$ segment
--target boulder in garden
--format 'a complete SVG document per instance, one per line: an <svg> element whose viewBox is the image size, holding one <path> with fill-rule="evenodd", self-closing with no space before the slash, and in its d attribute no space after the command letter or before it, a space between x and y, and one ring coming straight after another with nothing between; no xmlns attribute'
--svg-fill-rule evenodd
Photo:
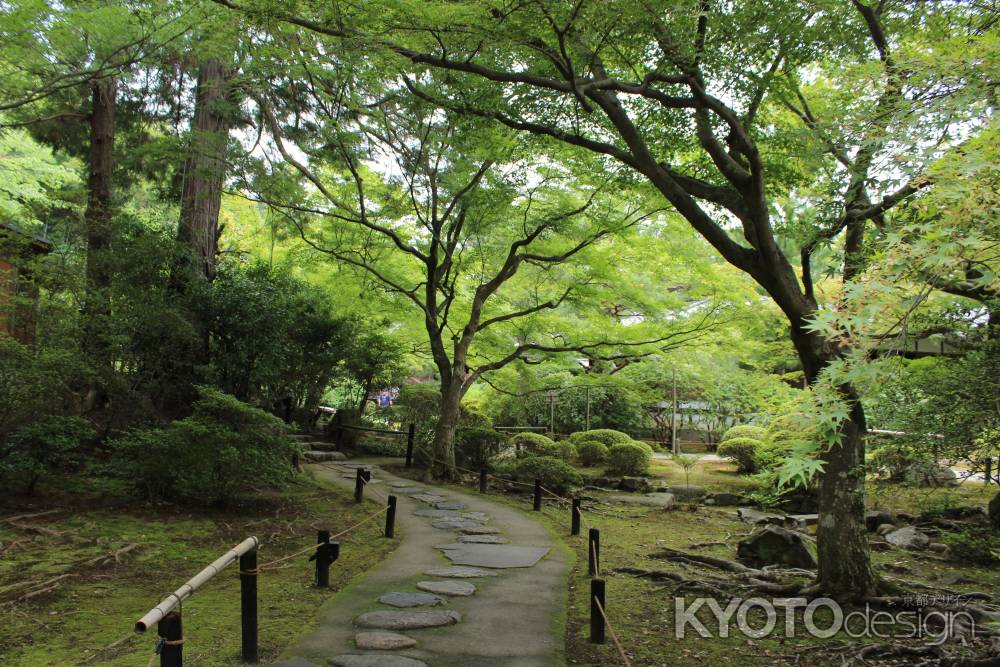
<svg viewBox="0 0 1000 667"><path fill-rule="evenodd" d="M738 544L737 555L740 560L756 567L775 565L808 569L816 569L816 560L803 535L776 525L767 525Z"/></svg>

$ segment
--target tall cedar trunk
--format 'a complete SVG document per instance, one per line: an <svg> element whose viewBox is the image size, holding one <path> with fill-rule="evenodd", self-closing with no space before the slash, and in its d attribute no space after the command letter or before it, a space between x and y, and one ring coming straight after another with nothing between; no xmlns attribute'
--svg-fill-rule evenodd
<svg viewBox="0 0 1000 667"><path fill-rule="evenodd" d="M225 167L226 150L232 115L227 111L228 103L227 71L218 60L212 59L202 64L199 71L195 110L192 122L190 144L184 168L184 177L178 238L190 253L190 258L194 265L189 267L191 277L197 276L210 281L214 278L219 229L218 224Z"/></svg>
<svg viewBox="0 0 1000 667"><path fill-rule="evenodd" d="M819 521L817 529L818 569L818 588L824 594L838 599L851 600L878 594L879 582L871 566L868 538L864 523L865 509L864 433L866 429L864 410L853 387L845 386L839 390L851 404L850 416L841 425L841 442L824 454L825 467L820 479L819 502ZM807 383L813 384L822 368L834 358L825 341L792 322L792 339L803 365Z"/></svg>
<svg viewBox="0 0 1000 667"><path fill-rule="evenodd" d="M436 478L452 479L456 476L454 443L455 433L458 425L462 393L462 378L451 377L442 379L441 390L441 407L432 445L432 453L434 460L431 467Z"/></svg>
<svg viewBox="0 0 1000 667"><path fill-rule="evenodd" d="M226 150L231 123L228 102L227 72L219 61L212 59L203 63L199 70L194 114L191 125L190 141L185 162L178 239L181 245L181 256L173 268L171 283L181 295L190 295L197 282L214 280L219 229L218 224L226 162ZM196 335L186 356L177 360L173 372L175 386L163 406L170 415L183 415L193 397L192 381L197 377L196 367L207 365L209 358L209 336L207 327L192 309L188 316Z"/></svg>
<svg viewBox="0 0 1000 667"><path fill-rule="evenodd" d="M110 291L111 285L112 195L113 152L115 133L116 95L117 82L112 77L91 82L92 108L90 118L90 142L88 164L88 200L85 214L87 249L86 272L86 291L84 303L84 349L100 380L111 369L112 359L108 328L111 311ZM98 387L90 387L85 402L85 410L101 407L106 398L104 390Z"/></svg>

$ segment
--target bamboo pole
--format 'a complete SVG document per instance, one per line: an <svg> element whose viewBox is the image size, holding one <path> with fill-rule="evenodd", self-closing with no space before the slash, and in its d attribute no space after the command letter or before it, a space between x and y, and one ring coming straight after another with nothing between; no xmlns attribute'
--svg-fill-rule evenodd
<svg viewBox="0 0 1000 667"><path fill-rule="evenodd" d="M140 633L146 632L150 626L158 622L180 603L187 598L224 568L234 563L243 555L258 548L259 544L258 537L249 537L219 558L189 580L143 616L134 626L135 632Z"/></svg>

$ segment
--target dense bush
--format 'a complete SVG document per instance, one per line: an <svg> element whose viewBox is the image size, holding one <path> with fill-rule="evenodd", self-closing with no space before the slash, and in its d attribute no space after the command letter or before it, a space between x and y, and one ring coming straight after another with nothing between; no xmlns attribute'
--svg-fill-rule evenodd
<svg viewBox="0 0 1000 667"><path fill-rule="evenodd" d="M358 358L362 353L351 349L353 340L363 335L352 322L335 316L321 291L292 276L289 270L260 262L249 263L223 262L215 279L198 299L199 318L207 325L211 343L211 372L213 383L222 390L242 400L267 405L283 402L294 407L312 410L319 404L322 394L342 364L350 357ZM376 347L366 340L363 349L367 350Z"/></svg>
<svg viewBox="0 0 1000 667"><path fill-rule="evenodd" d="M745 474L757 472L759 468L758 456L763 446L762 441L744 437L734 437L720 444L718 451L718 455L732 460L736 463L738 472Z"/></svg>
<svg viewBox="0 0 1000 667"><path fill-rule="evenodd" d="M506 437L502 434L489 428L459 428L456 432L454 441L455 449L456 464L460 467L473 470L492 469L496 461L501 455L507 445Z"/></svg>
<svg viewBox="0 0 1000 667"><path fill-rule="evenodd" d="M516 479L527 482L537 479L547 488L557 493L566 493L573 487L582 484L582 478L576 470L564 461L554 457L538 456L521 459L517 462L512 471Z"/></svg>
<svg viewBox="0 0 1000 667"><path fill-rule="evenodd" d="M575 443L582 440L595 440L603 443L609 447L618 444L632 442L632 439L627 434L611 429L595 429L588 431L583 431L574 433L569 437L570 441Z"/></svg>
<svg viewBox="0 0 1000 667"><path fill-rule="evenodd" d="M396 457L405 456L407 445L405 438L397 436L381 437L363 436L356 444L358 448L367 453L380 456L391 456Z"/></svg>
<svg viewBox="0 0 1000 667"><path fill-rule="evenodd" d="M112 443L116 456L115 470L150 497L180 500L205 505L224 506L252 487L277 486L289 478L292 472L290 463L294 450L281 420L213 388L199 386L193 413L190 417L172 423L164 429L134 431Z"/></svg>
<svg viewBox="0 0 1000 667"><path fill-rule="evenodd" d="M738 425L732 427L726 431L722 438L722 442L737 438L748 438L760 441L764 441L767 436L767 430L761 427L750 425Z"/></svg>
<svg viewBox="0 0 1000 667"><path fill-rule="evenodd" d="M56 416L41 416L33 422L20 428L0 445L0 476L10 484L15 480L23 482L26 493L32 493L39 479L50 471L67 467L77 462L78 450L82 442L94 436L90 423L80 417Z"/></svg>
<svg viewBox="0 0 1000 667"><path fill-rule="evenodd" d="M605 462L607 459L609 448L602 442L595 440L580 440L577 445L577 452L580 459L584 466L595 466Z"/></svg>
<svg viewBox="0 0 1000 667"><path fill-rule="evenodd" d="M971 528L964 531L945 535L941 538L951 549L951 559L960 562L990 567L1000 563L1000 534L986 528Z"/></svg>
<svg viewBox="0 0 1000 667"><path fill-rule="evenodd" d="M613 474L628 475L642 475L647 472L651 459L651 453L648 448L634 442L622 442L609 447L607 459L609 472Z"/></svg>

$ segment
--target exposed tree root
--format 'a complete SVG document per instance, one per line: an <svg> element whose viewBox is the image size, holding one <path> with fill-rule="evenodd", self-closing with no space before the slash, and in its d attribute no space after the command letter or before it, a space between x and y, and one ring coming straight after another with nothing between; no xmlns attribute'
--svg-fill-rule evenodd
<svg viewBox="0 0 1000 667"><path fill-rule="evenodd" d="M943 655L942 649L938 646L931 645L927 646L914 646L898 644L875 644L865 646L856 651L853 656L845 660L845 665L866 664L866 660L870 658L913 657L935 657L940 659Z"/></svg>

